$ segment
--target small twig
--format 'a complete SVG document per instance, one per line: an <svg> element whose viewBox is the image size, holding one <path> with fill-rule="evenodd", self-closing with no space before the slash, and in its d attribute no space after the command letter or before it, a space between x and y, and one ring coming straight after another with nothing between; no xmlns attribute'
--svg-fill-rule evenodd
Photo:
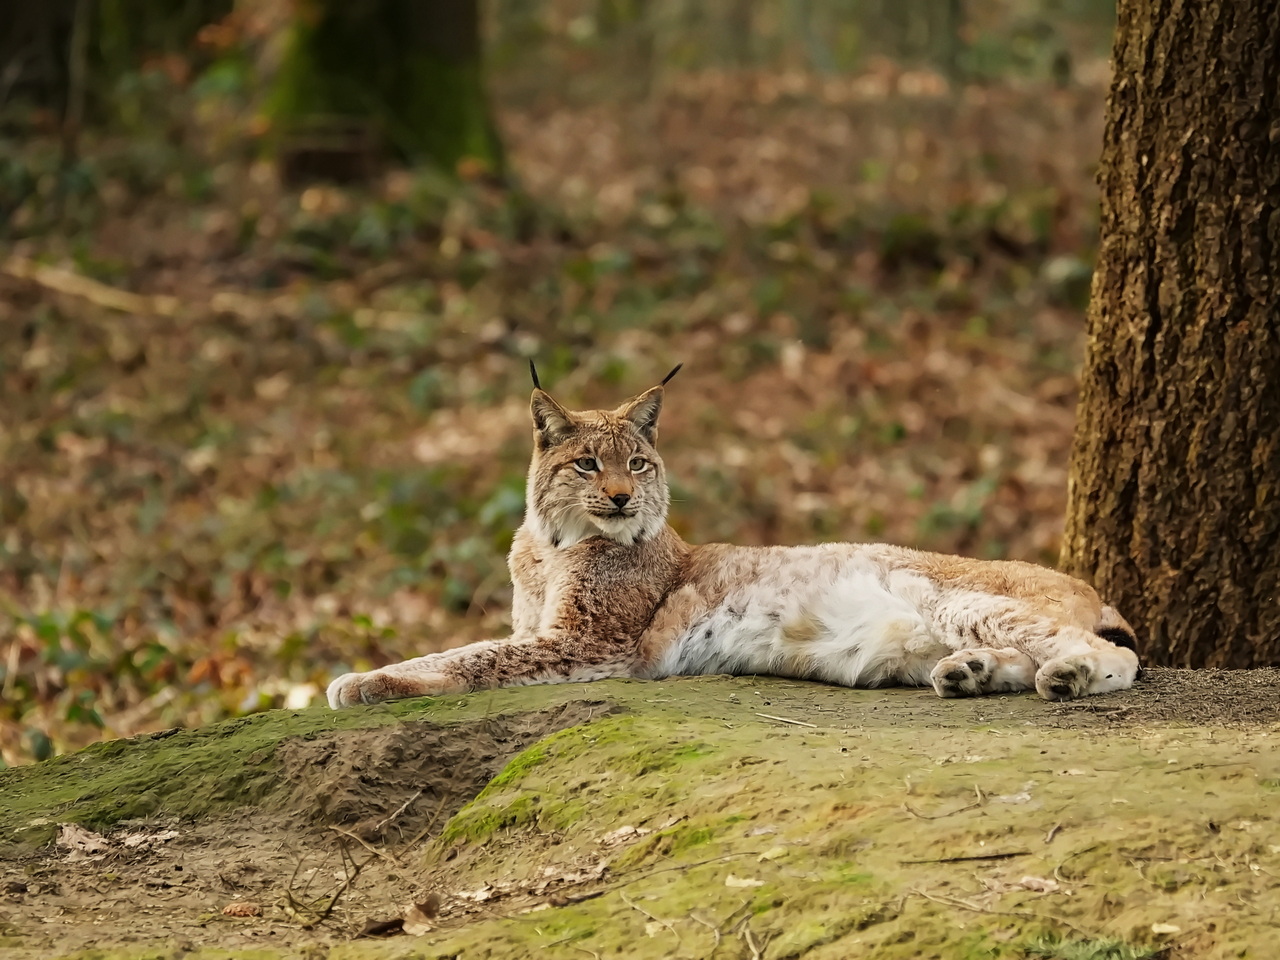
<svg viewBox="0 0 1280 960"><path fill-rule="evenodd" d="M85 300L96 306L131 314L150 314L173 316L178 312L180 304L176 297L162 295L146 296L112 287L68 270L46 265L21 257L11 257L0 267L0 271L16 278L30 281L52 291Z"/></svg>
<svg viewBox="0 0 1280 960"><path fill-rule="evenodd" d="M1141 879L1152 886L1156 886L1155 882L1148 877L1145 871L1145 865L1141 860L1129 858L1129 862L1135 869Z"/></svg>
<svg viewBox="0 0 1280 960"><path fill-rule="evenodd" d="M676 939L678 943L682 943L679 933L671 923L651 913L640 906L628 897L625 893L620 890L619 894L623 902L652 921L657 923L668 929Z"/></svg>
<svg viewBox="0 0 1280 960"><path fill-rule="evenodd" d="M598 898L609 892L608 888L584 893L550 897L547 902L556 907L561 907L575 904Z"/></svg>
<svg viewBox="0 0 1280 960"><path fill-rule="evenodd" d="M628 886L642 880L662 873L676 871L684 871L701 866L719 862L747 857L758 857L762 851L759 850L728 854L687 864L677 864L673 866L659 868L625 879L614 886L621 887Z"/></svg>
<svg viewBox="0 0 1280 960"><path fill-rule="evenodd" d="M941 819L967 811L978 807L982 805L982 801L980 800L965 805L947 812L935 815L929 815L921 813L913 809L905 801L902 805L902 809L909 814L919 819L928 820L934 820Z"/></svg>
<svg viewBox="0 0 1280 960"><path fill-rule="evenodd" d="M719 948L722 938L721 932L719 928L710 922L698 916L691 911L688 916L692 920L706 927L712 931L715 939L713 949L713 953Z"/></svg>
<svg viewBox="0 0 1280 960"><path fill-rule="evenodd" d="M754 936L748 923L743 929L743 938L750 950L752 955L752 960L762 960L763 956L762 950L762 946L758 946L755 941Z"/></svg>
<svg viewBox="0 0 1280 960"><path fill-rule="evenodd" d="M911 890L911 894L920 896L930 901L950 906L958 906L974 912L987 913L993 912L970 901L964 900L958 897L933 895L923 890Z"/></svg>
<svg viewBox="0 0 1280 960"><path fill-rule="evenodd" d="M324 922L332 913L339 899L353 883L368 862L357 864L347 851L345 843L339 842L345 860L349 861L350 868L344 866L345 879L334 893L325 907L313 923L317 924Z"/></svg>
<svg viewBox="0 0 1280 960"><path fill-rule="evenodd" d="M1030 851L1013 851L989 854L930 859L900 860L899 865L909 865L932 864L1004 860L1029 855Z"/></svg>
<svg viewBox="0 0 1280 960"><path fill-rule="evenodd" d="M421 788L417 790L418 791L406 800L392 813L374 826L373 833L380 833L382 829L396 819L417 799L423 794L425 788Z"/></svg>
<svg viewBox="0 0 1280 960"><path fill-rule="evenodd" d="M574 949L592 956L596 960L601 960L600 954L594 951L576 945L572 945L572 949Z"/></svg>
<svg viewBox="0 0 1280 960"><path fill-rule="evenodd" d="M1056 705L1065 711L1089 712L1105 716L1109 719L1117 717L1137 709L1132 705L1110 705L1090 703L1064 703Z"/></svg>
<svg viewBox="0 0 1280 960"><path fill-rule="evenodd" d="M408 842L407 847L413 847L420 841L430 833L444 808L446 797L442 795L441 800L427 825L412 839Z"/></svg>
<svg viewBox="0 0 1280 960"><path fill-rule="evenodd" d="M297 862L291 875L290 880L286 886L286 894L292 901L292 892L294 883L304 861L304 857L299 857Z"/></svg>
<svg viewBox="0 0 1280 960"><path fill-rule="evenodd" d="M1177 774L1175 773L1236 766L1249 765L1254 761L1237 761L1233 762L1213 763L1198 763L1192 764L1182 767L1173 767L1165 769L1162 773L1169 774Z"/></svg>
<svg viewBox="0 0 1280 960"><path fill-rule="evenodd" d="M752 915L750 902L747 898L740 901L740 905L728 914L721 926L723 927L740 914L743 915L734 921L732 926L728 927L728 931L731 935L740 936L742 927L749 922Z"/></svg>
<svg viewBox="0 0 1280 960"><path fill-rule="evenodd" d="M779 716L770 715L762 713L756 713L756 716L776 721L794 725L812 728L817 728L818 725L807 722Z"/></svg>
<svg viewBox="0 0 1280 960"><path fill-rule="evenodd" d="M976 797L974 802L960 807L951 811L935 815L924 814L917 811L905 802L902 805L902 809L909 814L919 819L930 820L942 819L984 805L987 799L978 783L974 783L974 789ZM907 796L913 795L913 787L909 779L905 779Z"/></svg>
<svg viewBox="0 0 1280 960"><path fill-rule="evenodd" d="M393 856L377 848L356 834L342 827L331 825L329 829L345 836L361 844L366 850L396 866L401 866L400 862Z"/></svg>
<svg viewBox="0 0 1280 960"><path fill-rule="evenodd" d="M300 894L295 896L293 886L302 863L302 858L295 867L285 891L281 905L287 914L306 928L311 928L327 920L332 913L340 898L353 883L366 865L372 861L372 857L362 863L358 863L351 857L345 841L339 837L339 856L345 878L321 910L299 898L305 896L317 871L313 870Z"/></svg>
<svg viewBox="0 0 1280 960"><path fill-rule="evenodd" d="M1096 886L1081 880L1071 880L1062 875L1061 870L1074 858L1096 849L1096 844L1081 850L1077 851L1069 855L1059 864L1053 870L1053 878L1061 883L1077 886Z"/></svg>
<svg viewBox="0 0 1280 960"><path fill-rule="evenodd" d="M1051 827L1050 829L1046 834L1043 841L1046 845L1050 844L1062 827L1062 823L1058 823Z"/></svg>
<svg viewBox="0 0 1280 960"><path fill-rule="evenodd" d="M1006 916L1058 924L1090 940L1099 940L1099 934L1085 930L1060 917L1023 911L1009 911L993 910L959 898L935 895L919 889L911 891L911 893L933 902L948 906L961 908L977 913L994 916Z"/></svg>

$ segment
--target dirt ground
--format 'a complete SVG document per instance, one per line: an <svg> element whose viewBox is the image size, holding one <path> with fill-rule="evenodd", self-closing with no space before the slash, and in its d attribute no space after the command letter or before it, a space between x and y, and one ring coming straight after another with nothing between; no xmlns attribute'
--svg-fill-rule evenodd
<svg viewBox="0 0 1280 960"><path fill-rule="evenodd" d="M401 716L379 726L285 739L274 750L281 790L265 808L194 820L173 810L98 831L65 829L56 846L14 853L0 865L0 942L9 958L46 958L108 948L121 957L262 949L273 955L314 957L402 953L411 944L443 944L419 956L518 957L534 915L560 916L605 901L643 921L640 935L612 948L575 931L537 941L549 956L825 957L861 927L825 917L825 898L857 889L870 929L903 926L894 936L919 937L908 956L961 956L962 924L929 948L927 916L908 921L902 898L918 894L931 911L1000 912L992 897L1033 896L1017 884L1035 880L1041 900L1068 894L1079 909L1091 886L1122 885L1101 862L1088 880L1060 864L1089 865L1107 831L1088 827L1084 797L1064 793L1056 810L1048 799L1035 829L1046 847L1092 829L1053 871L1022 865L963 895L934 874L955 861L1002 862L985 844L1030 856L1013 820L993 830L993 815L1034 810L1042 793L1087 788L1090 802L1132 805L1157 793L1137 788L1147 763L1164 793L1137 828L1117 825L1117 844L1147 831L1170 848L1125 854L1145 879L1155 870L1200 870L1210 853L1189 853L1172 823L1194 805L1199 844L1261 829L1263 842L1211 853L1221 863L1241 862L1241 879L1213 879L1277 930L1276 908L1264 906L1280 838L1251 793L1249 817L1238 814L1249 790L1274 799L1278 771L1268 736L1280 722L1280 670L1196 671L1153 669L1133 691L1060 705L1023 695L943 702L924 690L859 691L790 681L708 678L651 684L625 682L473 695L462 723ZM648 897L665 904L685 869L707 869L709 852L753 870L764 837L780 859L804 846L810 858L795 869L815 886L798 912L753 935L751 920L710 927L707 953L692 945L693 920L675 945L662 942L669 920L643 902L652 874L673 871ZM879 891L870 895L848 876L828 877L830 863L865 862L856 848L905 827L922 865L898 893L882 862L870 858ZM1194 940L1156 941L1104 956L1217 956L1222 918L1197 917ZM877 811L886 820L856 843L837 834L842 810ZM1172 875L1139 885L1175 900L1184 887L1206 897L1209 877ZM755 904L765 882L729 874L717 887ZM968 787L929 779L966 765L989 770ZM382 946L359 934L384 921L397 934L407 918L416 937L395 936ZM1119 939L1187 925L1174 917L1165 923L1108 927ZM975 847L942 821L983 817ZM789 818L776 809L790 782L806 796ZM857 785L836 771L834 764L856 764ZM783 822L815 821L788 840ZM1062 919L1060 930L1094 929L1080 919ZM756 824L731 838L722 822ZM1123 896L1093 917L1118 917ZM765 918L786 912L771 900L759 909ZM1112 786L1090 783L1103 766ZM886 799L905 780L904 800ZM503 712L510 702L539 709ZM732 933L737 952L720 951Z"/></svg>

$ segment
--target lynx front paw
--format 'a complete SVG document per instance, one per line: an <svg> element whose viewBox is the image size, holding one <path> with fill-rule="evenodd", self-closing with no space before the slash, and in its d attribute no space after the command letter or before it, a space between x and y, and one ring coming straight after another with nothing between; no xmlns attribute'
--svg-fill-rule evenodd
<svg viewBox="0 0 1280 960"><path fill-rule="evenodd" d="M458 691L458 685L450 683L442 674L425 674L417 676L397 676L383 669L362 673L348 673L337 678L328 685L327 697L330 707L334 709L410 697L435 695Z"/></svg>
<svg viewBox="0 0 1280 960"><path fill-rule="evenodd" d="M1041 697L1050 701L1063 701L1082 697L1089 693L1090 683L1094 674L1093 667L1086 656L1068 656L1047 661L1040 667L1035 679L1036 689Z"/></svg>
<svg viewBox="0 0 1280 960"><path fill-rule="evenodd" d="M984 650L962 651L940 660L931 673L931 682L938 696L948 698L980 695L986 691L998 665L998 659L992 652Z"/></svg>

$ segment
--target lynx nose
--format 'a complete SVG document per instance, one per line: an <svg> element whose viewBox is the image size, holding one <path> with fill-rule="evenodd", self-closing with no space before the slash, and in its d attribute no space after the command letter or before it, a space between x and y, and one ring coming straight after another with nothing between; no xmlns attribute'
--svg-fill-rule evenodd
<svg viewBox="0 0 1280 960"><path fill-rule="evenodd" d="M629 502L630 498L629 494L620 493L610 497L611 501L620 509L624 507Z"/></svg>

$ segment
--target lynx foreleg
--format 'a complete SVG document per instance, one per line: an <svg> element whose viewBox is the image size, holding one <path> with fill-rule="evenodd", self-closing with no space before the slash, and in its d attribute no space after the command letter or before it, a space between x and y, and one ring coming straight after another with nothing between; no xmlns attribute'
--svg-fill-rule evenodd
<svg viewBox="0 0 1280 960"><path fill-rule="evenodd" d="M634 652L619 644L589 643L573 637L557 636L503 641L484 641L394 664L368 672L344 674L331 682L326 693L330 707L337 708L409 697L441 695L495 687L582 681L631 676L635 665Z"/></svg>

